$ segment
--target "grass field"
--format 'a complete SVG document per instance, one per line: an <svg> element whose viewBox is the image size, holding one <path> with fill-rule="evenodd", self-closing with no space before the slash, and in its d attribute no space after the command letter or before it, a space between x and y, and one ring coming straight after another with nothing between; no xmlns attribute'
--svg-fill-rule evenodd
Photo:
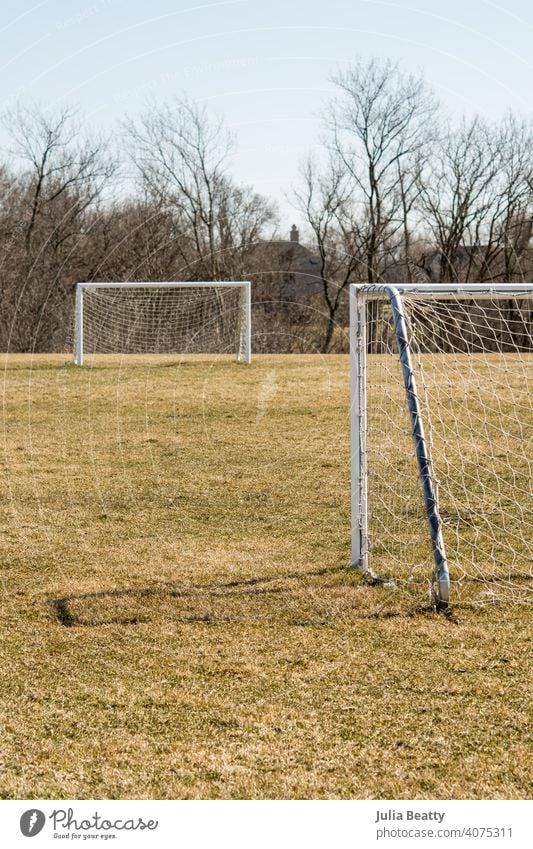
<svg viewBox="0 0 533 849"><path fill-rule="evenodd" d="M429 610L425 588L419 596L384 587L367 586L348 568L350 531L348 360L347 356L257 356L249 369L226 360L101 359L77 370L61 356L11 357L4 359L0 512L2 597L0 794L1 798L522 798L532 793L528 725L531 622L525 605L463 606L449 619Z"/></svg>

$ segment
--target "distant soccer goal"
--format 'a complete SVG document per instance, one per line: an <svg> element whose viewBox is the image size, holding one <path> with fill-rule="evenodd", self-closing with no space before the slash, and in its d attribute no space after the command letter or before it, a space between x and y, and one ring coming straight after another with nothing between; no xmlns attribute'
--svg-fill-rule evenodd
<svg viewBox="0 0 533 849"><path fill-rule="evenodd" d="M76 287L74 346L74 361L76 365L83 365L85 354L192 354L197 353L220 354L235 354L237 361L249 364L251 360L251 285L249 281L172 282L80 282Z"/></svg>
<svg viewBox="0 0 533 849"><path fill-rule="evenodd" d="M392 585L412 592L430 588L437 606L446 607L451 600L468 603L532 600L533 324L533 284L469 285L408 285L350 286L352 504L352 563L367 573L389 580Z"/></svg>

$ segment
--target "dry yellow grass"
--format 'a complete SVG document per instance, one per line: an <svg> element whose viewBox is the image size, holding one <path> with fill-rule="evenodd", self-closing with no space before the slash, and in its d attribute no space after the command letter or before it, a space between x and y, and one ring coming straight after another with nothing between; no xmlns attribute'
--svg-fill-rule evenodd
<svg viewBox="0 0 533 849"><path fill-rule="evenodd" d="M2 682L0 795L5 798L372 798L523 798L531 792L527 733L529 624L524 606L504 605L459 609L454 620L434 614L413 597L387 588L366 586L345 567L349 560L348 358L343 356L257 357L249 369L225 359L98 359L77 370L62 357L6 357L2 374L3 422L1 469Z"/></svg>

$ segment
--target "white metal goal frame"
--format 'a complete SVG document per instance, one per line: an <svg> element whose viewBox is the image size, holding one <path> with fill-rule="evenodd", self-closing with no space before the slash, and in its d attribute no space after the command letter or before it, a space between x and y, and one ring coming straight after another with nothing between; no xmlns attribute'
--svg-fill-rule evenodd
<svg viewBox="0 0 533 849"><path fill-rule="evenodd" d="M251 363L251 281L123 281L98 281L96 282L80 282L76 283L75 314L74 364L81 367L84 362L84 293L88 291L107 289L142 289L146 290L181 289L201 289L205 288L223 290L230 289L241 289L241 303L240 330L236 358L238 362Z"/></svg>
<svg viewBox="0 0 533 849"><path fill-rule="evenodd" d="M451 297L464 300L533 299L533 283L518 284L408 284L374 285L350 284L350 384L351 464L352 566L376 578L369 564L370 543L369 538L367 442L367 348L367 306L373 300L389 301L395 337L413 440L425 510L431 540L434 562L432 585L433 598L437 607L446 608L450 601L450 576L438 500L438 494L429 441L426 437L411 348L404 311L404 295L419 295L432 300L445 300Z"/></svg>

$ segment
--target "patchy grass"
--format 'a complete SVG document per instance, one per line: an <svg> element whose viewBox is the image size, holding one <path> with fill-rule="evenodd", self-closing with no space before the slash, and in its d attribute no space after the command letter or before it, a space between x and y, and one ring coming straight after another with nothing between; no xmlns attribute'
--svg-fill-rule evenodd
<svg viewBox="0 0 533 849"><path fill-rule="evenodd" d="M349 413L347 356L257 357L249 369L225 359L97 358L80 370L67 364L64 357L9 357L4 360L1 477L2 676L0 797L9 798L525 798L531 793L527 754L528 668L531 634L525 605L463 606L448 619L430 611L424 582L405 593L397 588L367 586L349 569Z"/></svg>

